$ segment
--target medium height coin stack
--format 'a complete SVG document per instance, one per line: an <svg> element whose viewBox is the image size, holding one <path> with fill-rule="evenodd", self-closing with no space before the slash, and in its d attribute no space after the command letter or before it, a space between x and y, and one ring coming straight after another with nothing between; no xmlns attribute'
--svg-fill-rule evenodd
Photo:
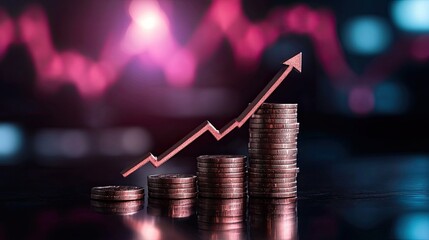
<svg viewBox="0 0 429 240"><path fill-rule="evenodd" d="M297 135L299 131L299 124L297 121L297 104L286 104L264 103L250 119L249 127L249 168L248 172L249 190L249 195L252 197L283 198L296 197L297 189L296 178L299 170L297 167Z"/></svg>
<svg viewBox="0 0 429 240"><path fill-rule="evenodd" d="M199 197L206 198L240 198L247 197L246 179L247 157L239 155L202 155L197 158L197 169Z"/></svg>

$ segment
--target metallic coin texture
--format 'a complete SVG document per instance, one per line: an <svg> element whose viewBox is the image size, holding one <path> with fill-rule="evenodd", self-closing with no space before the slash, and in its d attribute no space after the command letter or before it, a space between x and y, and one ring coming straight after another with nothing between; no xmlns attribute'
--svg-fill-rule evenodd
<svg viewBox="0 0 429 240"><path fill-rule="evenodd" d="M101 186L97 187L93 187L91 190L91 199L110 201L121 201L138 200L144 198L144 188L135 186Z"/></svg>
<svg viewBox="0 0 429 240"><path fill-rule="evenodd" d="M248 192L250 197L274 199L281 199L296 198L297 192L297 185L296 178L299 171L297 164L297 160L298 148L297 139L299 131L299 125L297 115L298 104L264 103L249 120L249 140L248 147L249 157L248 178Z"/></svg>

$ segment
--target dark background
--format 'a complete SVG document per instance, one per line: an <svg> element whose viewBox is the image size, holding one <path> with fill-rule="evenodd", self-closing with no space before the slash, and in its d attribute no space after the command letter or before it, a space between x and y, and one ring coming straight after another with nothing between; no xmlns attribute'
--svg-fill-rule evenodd
<svg viewBox="0 0 429 240"><path fill-rule="evenodd" d="M207 133L158 170L148 165L124 180L118 172L149 151L157 156L206 119L219 129L242 112L281 67L281 63L299 52L303 53L302 73L292 72L270 98L269 102L298 103L300 128L299 143L300 167L305 170L323 166L341 171L343 165L355 168L354 164L380 164L395 168L407 163L412 169L420 167L414 164L415 158L427 162L429 135L428 127L429 111L427 105L429 45L429 3L425 1L369 1L160 1L159 8L163 11L169 37L176 45L171 48L165 47L159 25L142 31L137 40L143 43L148 35L156 39L141 48L131 46L131 52L126 52L127 28L136 20L129 13L131 1L108 0L49 1L3 0L0 4L0 162L5 183L3 193L25 191L30 181L41 181L38 189L49 189L43 171L52 171L59 180L57 188L61 189L61 183L80 185L134 183L144 180L146 174L177 171L194 172L195 157L202 154L247 154L247 125L234 131L218 143ZM102 78L90 71L94 65L100 66ZM152 50L164 53L160 60L154 59ZM191 59L181 58L181 50L190 53ZM300 188L316 191L311 183ZM194 65L193 75L185 74ZM45 46L51 40L51 48ZM356 169L366 169L360 165Z"/></svg>

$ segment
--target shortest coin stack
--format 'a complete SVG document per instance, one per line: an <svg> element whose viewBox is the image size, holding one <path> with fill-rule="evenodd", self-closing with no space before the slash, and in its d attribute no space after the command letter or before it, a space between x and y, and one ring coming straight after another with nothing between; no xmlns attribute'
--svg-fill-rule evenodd
<svg viewBox="0 0 429 240"><path fill-rule="evenodd" d="M91 199L95 200L108 201L127 201L143 199L144 197L144 188L135 186L101 186L99 187L93 187L91 190Z"/></svg>
<svg viewBox="0 0 429 240"><path fill-rule="evenodd" d="M98 187L93 187L91 190L91 205L94 210L101 213L120 215L128 215L133 214L137 212L143 208L144 204L144 188L135 186L102 186Z"/></svg>
<svg viewBox="0 0 429 240"><path fill-rule="evenodd" d="M197 196L196 177L195 175L181 174L158 174L156 175L149 175L147 179L148 181L148 193L150 198L169 199L185 199L194 198Z"/></svg>
<svg viewBox="0 0 429 240"><path fill-rule="evenodd" d="M240 198L247 197L246 174L246 156L238 155L205 155L197 157L197 171L198 181L199 197L206 198Z"/></svg>

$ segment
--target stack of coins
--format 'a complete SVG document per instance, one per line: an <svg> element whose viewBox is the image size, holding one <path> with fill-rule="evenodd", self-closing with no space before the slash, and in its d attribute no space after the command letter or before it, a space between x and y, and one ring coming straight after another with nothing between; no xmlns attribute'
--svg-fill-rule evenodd
<svg viewBox="0 0 429 240"><path fill-rule="evenodd" d="M147 213L154 216L163 216L173 218L186 218L192 216L195 212L196 198L182 199L165 199L149 198L148 201Z"/></svg>
<svg viewBox="0 0 429 240"><path fill-rule="evenodd" d="M225 199L198 198L198 225L202 239L244 239L243 235L244 233L243 229L245 229L246 209L247 198Z"/></svg>
<svg viewBox="0 0 429 240"><path fill-rule="evenodd" d="M280 199L272 199L250 198L248 211L249 217L249 224L252 237L256 239L297 239L298 233L297 222L296 199L292 198Z"/></svg>
<svg viewBox="0 0 429 240"><path fill-rule="evenodd" d="M246 172L247 165L246 164L247 159L246 156L238 155L204 155L197 158L197 171L198 181L199 197L206 198L240 198L247 197Z"/></svg>
<svg viewBox="0 0 429 240"><path fill-rule="evenodd" d="M144 188L135 186L100 186L98 187L93 187L91 190L91 205L95 211L103 213L125 215L133 214L137 212L144 207Z"/></svg>
<svg viewBox="0 0 429 240"><path fill-rule="evenodd" d="M249 196L254 197L281 198L296 197L297 188L296 179L298 171L296 158L297 156L297 135L299 131L299 124L297 121L297 104L284 104L264 103L251 118L249 124L250 128L249 149Z"/></svg>
<svg viewBox="0 0 429 240"><path fill-rule="evenodd" d="M150 175L147 177L148 183L148 194L150 198L171 199L183 199L194 198L197 196L196 177L195 175L181 174L158 174L156 175Z"/></svg>
<svg viewBox="0 0 429 240"><path fill-rule="evenodd" d="M144 188L135 186L101 186L99 187L93 187L91 190L91 199L95 200L108 201L127 201L143 199L144 197Z"/></svg>

